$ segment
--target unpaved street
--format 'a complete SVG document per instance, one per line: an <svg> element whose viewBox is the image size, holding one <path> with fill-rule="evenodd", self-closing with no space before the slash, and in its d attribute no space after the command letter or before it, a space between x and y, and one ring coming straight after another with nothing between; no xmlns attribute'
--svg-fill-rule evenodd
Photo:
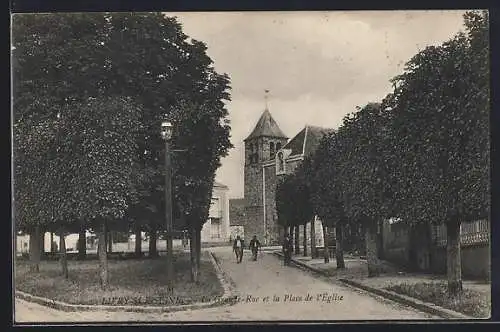
<svg viewBox="0 0 500 332"><path fill-rule="evenodd" d="M62 312L16 299L16 322L63 322L146 321L240 321L301 320L388 320L428 319L437 318L410 308L347 287L343 285L329 283L316 278L303 271L293 267L284 267L279 258L267 253L257 262L250 261L250 254L246 252L242 264L236 264L234 257L228 248L213 248L222 267L235 283L241 300L236 305L197 310L160 314L101 312L84 312L74 313Z"/></svg>

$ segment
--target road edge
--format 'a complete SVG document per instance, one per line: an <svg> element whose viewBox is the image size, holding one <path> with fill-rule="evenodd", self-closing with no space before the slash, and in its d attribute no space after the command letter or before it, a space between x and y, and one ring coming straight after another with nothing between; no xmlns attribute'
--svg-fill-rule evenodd
<svg viewBox="0 0 500 332"><path fill-rule="evenodd" d="M208 251L210 260L214 267L219 281L223 289L223 295L209 302L201 302L183 305L161 306L135 306L131 305L123 306L99 305L93 305L71 304L64 302L37 296L17 290L15 290L15 298L45 306L54 309L67 312L84 311L98 311L121 312L154 313L165 313L182 311L203 309L227 305L231 305L237 302L237 298L233 284L229 276L223 270L213 252Z"/></svg>
<svg viewBox="0 0 500 332"><path fill-rule="evenodd" d="M442 318L458 320L481 320L481 319L470 316L426 302L407 296L390 291L374 288L352 280L341 278L335 279L346 285L357 288L393 301L416 309L426 313L441 317ZM328 273L310 266L293 258L292 259L292 263L296 266L302 269L308 270L321 275L324 277L333 278ZM272 253L279 257L283 257L283 254L279 252L274 252Z"/></svg>

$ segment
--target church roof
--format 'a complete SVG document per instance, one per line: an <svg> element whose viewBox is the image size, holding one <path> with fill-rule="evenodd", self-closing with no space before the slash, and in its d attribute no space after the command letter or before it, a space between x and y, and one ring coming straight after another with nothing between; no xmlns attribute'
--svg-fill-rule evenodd
<svg viewBox="0 0 500 332"><path fill-rule="evenodd" d="M265 110L259 119L256 125L253 130L250 134L244 141L254 138L264 136L268 137L287 138L287 137L281 130L276 122L272 117L268 109Z"/></svg>
<svg viewBox="0 0 500 332"><path fill-rule="evenodd" d="M290 156L302 155L306 156L312 154L317 148L321 140L324 135L334 131L333 129L306 125L303 129L292 138L282 149L287 149L291 150Z"/></svg>

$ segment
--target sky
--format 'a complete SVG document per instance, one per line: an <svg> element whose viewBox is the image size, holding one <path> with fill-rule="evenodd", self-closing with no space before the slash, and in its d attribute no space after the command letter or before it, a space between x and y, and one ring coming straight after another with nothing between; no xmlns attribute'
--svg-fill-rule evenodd
<svg viewBox="0 0 500 332"><path fill-rule="evenodd" d="M439 45L463 29L463 11L366 11L296 12L241 12L167 13L168 16L176 16L189 37L205 42L208 48L207 52L214 62L215 70L230 75L232 100L227 103L231 125L231 141L234 147L222 161L222 166L217 170L216 180L228 186L230 198L243 197L243 171L244 157L243 140L252 130L265 108L264 89L270 90L268 103L270 112L284 133L291 138L307 124L337 129L345 115L356 111L356 106L363 106L370 102L380 102L392 89L390 79L403 72L404 64L414 55L429 45Z"/></svg>

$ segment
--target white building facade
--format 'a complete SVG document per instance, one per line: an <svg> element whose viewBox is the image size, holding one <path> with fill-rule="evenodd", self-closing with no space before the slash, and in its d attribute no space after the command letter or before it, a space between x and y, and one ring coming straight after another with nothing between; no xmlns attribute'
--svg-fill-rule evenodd
<svg viewBox="0 0 500 332"><path fill-rule="evenodd" d="M201 242L221 242L221 243L230 241L229 207L228 187L220 183L215 182L214 184L211 204L209 212L209 217L201 231Z"/></svg>

